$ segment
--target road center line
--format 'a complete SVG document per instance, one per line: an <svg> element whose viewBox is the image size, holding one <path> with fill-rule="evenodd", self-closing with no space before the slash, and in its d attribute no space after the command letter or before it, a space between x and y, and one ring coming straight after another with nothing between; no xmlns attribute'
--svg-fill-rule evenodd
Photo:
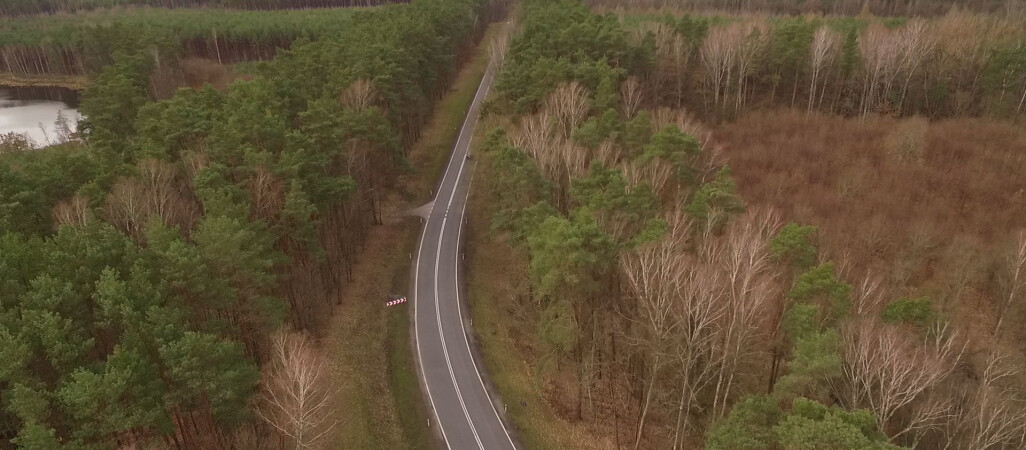
<svg viewBox="0 0 1026 450"><path fill-rule="evenodd" d="M446 219L443 219L442 226L439 236L435 262L434 276L435 284L434 292L436 301L435 302L436 321L443 352L450 377L457 395L458 400L480 450L484 450L481 440L467 409L453 370L446 344L441 321L438 290L438 269L441 256L442 238L445 229Z"/></svg>

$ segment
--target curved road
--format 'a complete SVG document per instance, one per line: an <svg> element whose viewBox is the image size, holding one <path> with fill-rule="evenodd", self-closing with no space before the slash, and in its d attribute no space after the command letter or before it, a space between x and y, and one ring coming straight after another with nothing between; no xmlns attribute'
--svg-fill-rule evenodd
<svg viewBox="0 0 1026 450"><path fill-rule="evenodd" d="M414 279L414 332L422 382L426 390L433 416L431 426L438 429L447 448L456 450L473 449L485 450L500 449L517 449L501 417L502 403L497 397L494 402L485 386L484 377L475 360L467 334L461 300L460 274L462 225L469 190L472 162L465 159L481 105L493 81L493 69L490 64L484 75L465 118L445 172L432 202L420 211L428 211L418 248Z"/></svg>

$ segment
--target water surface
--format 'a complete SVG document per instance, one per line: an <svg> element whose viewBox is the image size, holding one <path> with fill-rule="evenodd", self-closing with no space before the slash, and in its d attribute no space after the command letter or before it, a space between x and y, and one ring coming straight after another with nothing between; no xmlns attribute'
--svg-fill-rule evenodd
<svg viewBox="0 0 1026 450"><path fill-rule="evenodd" d="M76 108L79 95L73 91L56 88L22 88L0 87L0 134L15 133L27 136L35 146L40 147L60 142L61 134L57 122L60 116L66 119L68 131L74 132L81 117Z"/></svg>

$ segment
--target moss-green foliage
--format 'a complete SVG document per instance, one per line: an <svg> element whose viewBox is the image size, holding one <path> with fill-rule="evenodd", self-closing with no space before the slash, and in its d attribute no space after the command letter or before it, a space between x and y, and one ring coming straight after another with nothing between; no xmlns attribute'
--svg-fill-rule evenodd
<svg viewBox="0 0 1026 450"><path fill-rule="evenodd" d="M779 407L776 399L768 396L753 395L742 398L731 410L727 416L715 422L709 433L705 445L708 450L727 450L764 449L771 448L777 439L773 428L780 420L783 414Z"/></svg>
<svg viewBox="0 0 1026 450"><path fill-rule="evenodd" d="M658 226L649 224L656 219L659 203L646 184L642 184L629 189L620 170L606 169L596 162L591 167L588 177L573 180L571 187L571 196L580 207L596 216L599 221L622 230L624 241L629 241L644 229L650 233Z"/></svg>
<svg viewBox="0 0 1026 450"><path fill-rule="evenodd" d="M723 225L730 216L744 210L744 202L736 192L736 186L730 175L730 168L724 168L719 171L714 179L701 185L684 209L688 214L704 227L714 229Z"/></svg>
<svg viewBox="0 0 1026 450"><path fill-rule="evenodd" d="M827 329L822 331L811 331L804 335L793 338L794 342L791 359L788 363L788 372L778 380L774 388L776 393L783 396L801 396L824 401L829 400L829 390L833 381L838 380L842 373L842 361L839 353L840 337L835 329Z"/></svg>
<svg viewBox="0 0 1026 450"><path fill-rule="evenodd" d="M850 298L851 286L838 279L833 263L825 263L814 267L800 275L787 295L796 302L819 306L825 324L835 324L838 319L846 315L850 308Z"/></svg>
<svg viewBox="0 0 1026 450"><path fill-rule="evenodd" d="M259 383L256 362L264 356L267 335L287 321L304 327L315 310L296 286L285 286L293 269L319 272L318 262L329 255L343 261L345 248L357 248L373 212L366 201L343 203L393 179L403 160L403 145L414 138L454 68L455 49L472 35L483 3L475 0L443 0L352 12L355 23L335 22L335 37L300 44L259 68L259 78L233 84L227 92L182 90L169 100L155 103L147 99L147 81L154 58L164 48L145 37L120 36L82 100L84 144L0 158L0 414L0 435L24 448L109 448L130 434L142 440L159 440L177 431L173 418L193 414L230 428L251 420L251 398ZM338 100L343 91L357 79L370 80L380 101L360 109L346 109ZM53 206L78 194L86 221L55 227L51 217ZM345 220L346 233L323 242L322 220L345 205L353 214ZM183 447L201 447L194 433L176 432ZM570 228L590 237L585 215ZM117 200L130 204L126 212L113 207Z"/></svg>
<svg viewBox="0 0 1026 450"><path fill-rule="evenodd" d="M876 429L875 419L869 411L864 410L848 411L835 406L829 407L817 402L802 398L796 398L789 414L772 428L781 448L817 450L846 449L873 449L880 450L901 448L888 443L885 435Z"/></svg>
<svg viewBox="0 0 1026 450"><path fill-rule="evenodd" d="M643 164L654 159L661 159L669 163L675 169L675 174L679 179L688 183L694 183L695 170L691 165L692 161L700 153L700 144L696 138L683 132L675 126L669 125L652 134L649 140L637 162Z"/></svg>
<svg viewBox="0 0 1026 450"><path fill-rule="evenodd" d="M769 250L778 260L795 269L803 271L815 264L818 252L812 241L817 228L813 226L804 226L794 223L789 223L779 230L770 243Z"/></svg>
<svg viewBox="0 0 1026 450"><path fill-rule="evenodd" d="M778 400L772 397L753 395L741 399L726 417L716 422L712 428L706 441L706 448L710 450L765 449L824 450L847 449L900 449L887 442L886 436L877 430L872 414L864 410L849 411L804 398L795 398L789 409L782 409Z"/></svg>
<svg viewBox="0 0 1026 450"><path fill-rule="evenodd" d="M611 88L618 85L626 72L632 72L647 65L651 56L651 49L632 45L626 33L614 15L592 15L582 3L568 0L542 2L528 2L524 7L524 28L521 35L513 42L502 73L497 80L496 89L501 92L500 105L513 112L522 113L533 111L550 91L560 83L573 80L579 81L593 93L601 92L600 86ZM596 107L611 107L598 100Z"/></svg>
<svg viewBox="0 0 1026 450"><path fill-rule="evenodd" d="M924 296L919 298L905 298L899 299L887 305L881 313L881 318L884 322L891 323L904 323L922 327L930 324L935 319L935 314L932 308L930 299Z"/></svg>

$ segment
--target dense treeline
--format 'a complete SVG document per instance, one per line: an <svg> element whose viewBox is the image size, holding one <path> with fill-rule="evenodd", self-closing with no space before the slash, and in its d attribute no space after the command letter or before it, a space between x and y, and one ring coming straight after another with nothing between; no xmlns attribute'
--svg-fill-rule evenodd
<svg viewBox="0 0 1026 450"><path fill-rule="evenodd" d="M278 327L311 329L335 302L369 226L381 220L377 200L403 166L404 149L412 141L483 24L484 2L465 0L429 1L357 12L331 37L298 45L261 66L256 80L233 83L228 91L183 89L167 101L153 102L147 97L149 74L159 63L159 52L141 37L125 40L83 95L80 108L88 120L80 124L83 142L41 152L4 155L0 161L0 342L4 356L0 369L0 435L21 448L106 448L154 445L181 448L255 448L292 442L302 446L319 433L307 428L334 422L315 417L328 409L276 400L274 386L289 388L289 371L310 370L305 341L282 337L272 349L268 337ZM274 353L267 395L256 413L284 435L257 426L250 404L258 384L258 364ZM289 421L301 412L303 421Z"/></svg>
<svg viewBox="0 0 1026 450"><path fill-rule="evenodd" d="M10 16L40 14L64 13L97 9L133 6L144 6L166 8L208 7L253 10L274 10L320 8L359 7L377 6L392 3L408 3L409 0L236 0L1 0L0 5L0 16Z"/></svg>
<svg viewBox="0 0 1026 450"><path fill-rule="evenodd" d="M565 420L599 422L619 447L740 449L895 448L1018 448L1023 442L1026 412L1008 386L1008 372L995 353L980 367L966 362L966 335L954 331L922 298L899 297L872 277L863 278L818 248L816 227L782 223L776 211L749 206L739 195L719 147L707 131L683 110L666 108L667 95L652 95L652 74L662 62L653 39L633 39L615 16L591 14L577 2L535 2L525 4L522 32L511 42L489 111L502 115L483 147L493 168L489 189L496 209L491 228L527 260L525 284L513 293L514 316L532 320L541 352L537 359L553 409L570 411ZM1000 270L1019 274L1026 266L1026 236L1021 254ZM1019 299L1026 278L1019 277L1009 295ZM569 391L557 388L564 377L575 380Z"/></svg>
<svg viewBox="0 0 1026 450"><path fill-rule="evenodd" d="M286 49L297 39L311 40L334 35L352 26L354 10L338 9L276 11L235 11L219 9L137 9L122 11L104 11L82 14L0 19L0 71L16 75L76 75L93 74L111 62L110 56L119 43L137 41L160 44L165 51L164 59L173 59L180 55L206 58L223 63L269 59L280 49Z"/></svg>
<svg viewBox="0 0 1026 450"><path fill-rule="evenodd" d="M784 0L733 0L729 1L717 0L588 0L587 4L608 8L637 8L694 10L709 10L730 11L736 13L764 13L797 15L811 13L853 16L867 13L882 16L931 16L942 15L953 9L959 9L978 12L1006 13L1022 11L1023 4L1021 0L930 0L916 1L894 0L807 0L800 1Z"/></svg>
<svg viewBox="0 0 1026 450"><path fill-rule="evenodd" d="M712 117L734 116L753 106L784 105L851 116L875 113L939 117L987 115L1010 117L1026 112L1026 30L1021 17L973 14L955 11L930 20L794 17L641 16L624 18L637 25L634 33L637 40L650 40L655 43L656 59L650 77L648 97L668 99L669 106L687 105Z"/></svg>

